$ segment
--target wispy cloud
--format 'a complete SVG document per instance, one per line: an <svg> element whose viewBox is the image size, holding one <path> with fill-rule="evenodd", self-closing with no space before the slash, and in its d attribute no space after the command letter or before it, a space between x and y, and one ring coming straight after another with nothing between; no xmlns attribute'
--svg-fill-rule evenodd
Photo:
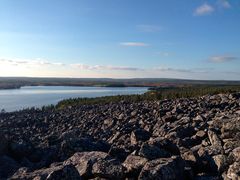
<svg viewBox="0 0 240 180"><path fill-rule="evenodd" d="M194 72L190 69L183 69L177 68L163 67L158 67L153 69L158 71L165 72L179 72L184 73L182 72L187 73Z"/></svg>
<svg viewBox="0 0 240 180"><path fill-rule="evenodd" d="M40 65L38 66L45 65L62 66L66 65L64 63L56 62L52 62L45 60L39 59L39 58L31 60L25 59L14 59L0 58L0 64L5 64L17 66L25 65L28 66L33 66Z"/></svg>
<svg viewBox="0 0 240 180"><path fill-rule="evenodd" d="M239 73L237 70L233 71L225 71L227 70L218 71L214 68L200 68L202 67L194 68L185 68L169 66L163 66L147 67L141 68L137 66L128 66L106 65L90 65L82 63L68 64L64 64L52 61L48 61L40 59L18 59L0 58L0 68L1 76L26 76L49 77L103 77L125 78L148 77L154 77L177 78L188 78L209 79L210 76L213 79L217 79L220 77L232 79L239 79ZM208 59L216 63L221 62L225 62L234 60L239 58L232 56L214 56ZM11 69L11 71L8 70Z"/></svg>
<svg viewBox="0 0 240 180"><path fill-rule="evenodd" d="M105 65L107 66L101 65L94 65L90 66L92 65L80 64L72 64L69 66L78 68L82 70L109 70L114 71L112 70L127 71L137 71L142 70L141 68L133 67L121 66L117 66Z"/></svg>
<svg viewBox="0 0 240 180"><path fill-rule="evenodd" d="M150 33L154 32L157 32L162 30L162 27L161 26L153 25L138 25L137 27L139 31L146 32L152 32Z"/></svg>
<svg viewBox="0 0 240 180"><path fill-rule="evenodd" d="M217 56L213 56L209 58L209 61L213 63L219 63L230 62L238 59L238 57L226 55L221 55Z"/></svg>
<svg viewBox="0 0 240 180"><path fill-rule="evenodd" d="M214 7L213 7L207 3L205 3L195 9L194 14L196 16L201 16L210 14L215 11Z"/></svg>
<svg viewBox="0 0 240 180"><path fill-rule="evenodd" d="M172 53L164 51L160 51L162 52L157 52L156 54L166 57L170 56Z"/></svg>
<svg viewBox="0 0 240 180"><path fill-rule="evenodd" d="M218 0L217 3L218 7L226 9L232 8L231 7L230 3L226 0Z"/></svg>
<svg viewBox="0 0 240 180"><path fill-rule="evenodd" d="M123 46L134 47L146 47L150 45L142 42L123 42L119 44Z"/></svg>

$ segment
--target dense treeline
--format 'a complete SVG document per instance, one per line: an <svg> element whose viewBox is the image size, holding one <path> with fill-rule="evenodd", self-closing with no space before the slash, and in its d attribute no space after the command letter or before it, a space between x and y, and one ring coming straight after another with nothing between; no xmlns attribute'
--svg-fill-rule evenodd
<svg viewBox="0 0 240 180"><path fill-rule="evenodd" d="M111 96L92 98L80 98L70 99L64 100L59 102L56 107L59 108L63 108L69 106L82 105L97 104L101 104L121 101L134 102L146 100L160 100L167 99L184 98L188 98L202 96L208 94L231 93L236 92L240 92L240 85L232 86L227 85L221 86L220 86L198 85L200 86L178 87L168 87L150 88L150 91L147 92L142 95L127 95Z"/></svg>

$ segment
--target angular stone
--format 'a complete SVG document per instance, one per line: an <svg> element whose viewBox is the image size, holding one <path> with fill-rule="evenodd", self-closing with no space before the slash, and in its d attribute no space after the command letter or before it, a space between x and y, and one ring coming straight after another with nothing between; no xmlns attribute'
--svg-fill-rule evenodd
<svg viewBox="0 0 240 180"><path fill-rule="evenodd" d="M182 159L183 159L187 162L192 166L196 165L197 161L197 159L193 152L189 150L189 151L186 152L181 155Z"/></svg>
<svg viewBox="0 0 240 180"><path fill-rule="evenodd" d="M131 133L131 138L130 136L131 142L131 144L134 145L138 143L140 141L145 142L143 141L147 141L150 137L150 133L147 131L143 129L138 129L136 130Z"/></svg>
<svg viewBox="0 0 240 180"><path fill-rule="evenodd" d="M201 138L205 138L207 135L205 131L201 130L199 131L197 131L196 136Z"/></svg>
<svg viewBox="0 0 240 180"><path fill-rule="evenodd" d="M163 158L154 160L146 163L141 172L138 179L141 180L153 179L166 180L177 180L175 179L183 180L184 178L184 163L182 159L178 157L173 157L169 158Z"/></svg>
<svg viewBox="0 0 240 180"><path fill-rule="evenodd" d="M64 165L66 166L61 165L60 166L50 167L52 168L40 169L33 172L19 172L15 174L10 178L13 180L32 180L32 179L36 180L40 180L44 179L49 180L56 180L60 179L67 180L81 180L81 179L80 175L76 169L73 165Z"/></svg>
<svg viewBox="0 0 240 180"><path fill-rule="evenodd" d="M210 130L208 132L208 136L210 141L213 146L217 146L221 147L222 145L220 138L218 136L214 131Z"/></svg>
<svg viewBox="0 0 240 180"><path fill-rule="evenodd" d="M99 160L93 164L92 169L92 173L94 177L108 178L111 179L120 179L124 178L126 170L125 169L121 164L120 162L114 159L109 159L105 160L101 159Z"/></svg>
<svg viewBox="0 0 240 180"><path fill-rule="evenodd" d="M127 170L127 174L128 172L129 176L134 176L136 177L138 173L140 173L141 170L148 160L146 158L139 156L132 155L130 154L126 159L123 164L123 165Z"/></svg>
<svg viewBox="0 0 240 180"><path fill-rule="evenodd" d="M225 155L220 155L222 154L214 156L213 157L214 163L215 163L219 172L223 172L228 165L227 156Z"/></svg>
<svg viewBox="0 0 240 180"><path fill-rule="evenodd" d="M171 115L166 115L162 117L163 121L166 122L173 122L177 120L175 116Z"/></svg>
<svg viewBox="0 0 240 180"><path fill-rule="evenodd" d="M139 151L139 155L148 159L151 160L159 158L170 157L170 153L169 153L163 149L161 149L156 146L146 143L144 143L141 147L141 149Z"/></svg>
<svg viewBox="0 0 240 180"><path fill-rule="evenodd" d="M78 171L80 175L87 178L92 176L92 172L91 171L92 165L96 162L100 160L102 160L110 158L108 154L103 152L99 152L95 151L96 152L89 152L75 153L75 154L63 163L66 165L67 165L71 164L75 166Z"/></svg>
<svg viewBox="0 0 240 180"><path fill-rule="evenodd" d="M118 159L121 161L124 161L128 155L128 151L127 153L126 149L113 145L110 149L108 153L109 155Z"/></svg>
<svg viewBox="0 0 240 180"><path fill-rule="evenodd" d="M76 169L73 165L66 165L68 166L64 166L63 168L52 171L47 177L46 180L60 180L58 179L65 180L80 180L82 179L80 175Z"/></svg>
<svg viewBox="0 0 240 180"><path fill-rule="evenodd" d="M149 142L148 143L152 145L156 146L161 149L163 149L168 152L172 154L173 155L179 155L180 153L179 149L176 144L175 144L171 141L168 139L160 137L156 138L150 138Z"/></svg>

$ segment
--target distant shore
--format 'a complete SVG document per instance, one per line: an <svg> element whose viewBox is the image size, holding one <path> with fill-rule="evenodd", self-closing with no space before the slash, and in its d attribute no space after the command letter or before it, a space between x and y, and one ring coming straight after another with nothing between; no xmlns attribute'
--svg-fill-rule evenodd
<svg viewBox="0 0 240 180"><path fill-rule="evenodd" d="M100 78L33 78L27 77L29 78L23 77L0 77L0 89L18 89L24 86L77 86L81 87L82 86L105 87L150 87L154 88L159 87L180 87L198 85L240 85L240 81L236 81L214 80L202 80L180 79L157 78L144 78L122 79Z"/></svg>

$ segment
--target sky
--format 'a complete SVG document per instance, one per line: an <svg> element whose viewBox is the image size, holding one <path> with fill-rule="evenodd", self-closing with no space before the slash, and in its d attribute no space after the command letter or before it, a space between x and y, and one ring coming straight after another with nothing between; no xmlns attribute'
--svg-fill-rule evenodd
<svg viewBox="0 0 240 180"><path fill-rule="evenodd" d="M95 78L169 78L219 80L240 80L240 0L137 0L18 0L0 0L0 76L54 77Z"/></svg>

